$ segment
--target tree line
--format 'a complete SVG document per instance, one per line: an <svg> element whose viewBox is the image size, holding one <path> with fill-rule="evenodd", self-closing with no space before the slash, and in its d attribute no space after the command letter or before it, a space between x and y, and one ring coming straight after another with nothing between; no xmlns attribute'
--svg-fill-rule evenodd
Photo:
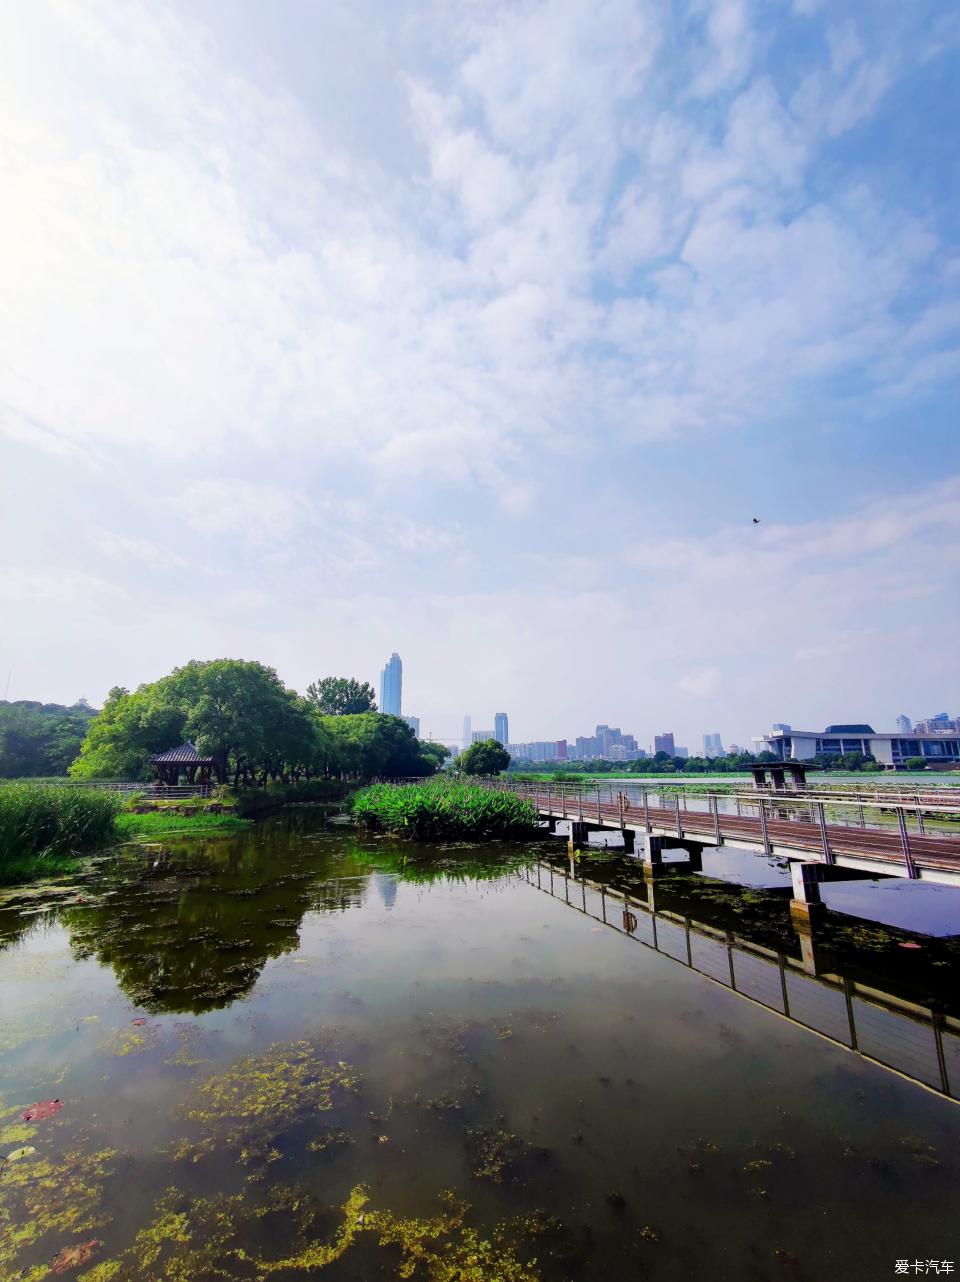
<svg viewBox="0 0 960 1282"><path fill-rule="evenodd" d="M132 690L114 687L100 712L82 705L67 710L54 705L26 705L31 711L3 718L7 708L22 705L0 705L0 773L5 777L67 774L78 779L150 780L154 774L149 757L188 741L194 743L200 756L214 759L217 776L235 786L263 785L272 781L298 782L323 777L422 777L435 773L450 752L442 745L420 742L403 719L378 713L370 685L347 678L326 678L311 684L305 696L285 686L273 669L254 661L222 659L190 662L161 678ZM55 709L42 717L36 709Z"/></svg>
<svg viewBox="0 0 960 1282"><path fill-rule="evenodd" d="M45 777L62 776L78 754L90 722L98 713L83 698L71 706L33 701L0 701L0 778Z"/></svg>

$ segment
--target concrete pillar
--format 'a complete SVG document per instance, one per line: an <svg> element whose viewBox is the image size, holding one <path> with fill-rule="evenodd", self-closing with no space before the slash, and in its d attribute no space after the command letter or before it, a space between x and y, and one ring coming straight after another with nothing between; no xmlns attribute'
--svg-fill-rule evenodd
<svg viewBox="0 0 960 1282"><path fill-rule="evenodd" d="M814 917L821 915L825 910L820 893L820 883L829 878L830 868L824 864L814 863L791 862L790 868L793 888L793 897L791 901L791 916L795 924L799 921L808 922Z"/></svg>
<svg viewBox="0 0 960 1282"><path fill-rule="evenodd" d="M556 833L557 817L549 814L545 819L547 830L551 833Z"/></svg>
<svg viewBox="0 0 960 1282"><path fill-rule="evenodd" d="M643 861L645 878L649 873L650 877L661 874L664 870L662 855L664 847L664 838L650 834L642 833L638 835L641 845L641 857Z"/></svg>
<svg viewBox="0 0 960 1282"><path fill-rule="evenodd" d="M633 829L624 828L622 832L625 853L633 854L635 850L635 845L636 835Z"/></svg>
<svg viewBox="0 0 960 1282"><path fill-rule="evenodd" d="M577 821L570 821L570 841L576 846L586 846L588 843L589 832L597 830L598 825Z"/></svg>

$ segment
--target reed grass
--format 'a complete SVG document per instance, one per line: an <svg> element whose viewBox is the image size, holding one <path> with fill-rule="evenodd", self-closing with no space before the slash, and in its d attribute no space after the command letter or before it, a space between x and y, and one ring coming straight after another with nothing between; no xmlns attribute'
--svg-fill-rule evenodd
<svg viewBox="0 0 960 1282"><path fill-rule="evenodd" d="M351 799L352 813L368 827L424 841L463 840L489 840L530 837L536 833L536 811L532 803L507 792L501 793L468 783L434 779L422 783L378 784L361 789Z"/></svg>
<svg viewBox="0 0 960 1282"><path fill-rule="evenodd" d="M30 782L16 782L0 785L0 884L63 870L77 856L107 842L113 837L116 818L122 805L122 798L116 793L91 789L76 789Z"/></svg>

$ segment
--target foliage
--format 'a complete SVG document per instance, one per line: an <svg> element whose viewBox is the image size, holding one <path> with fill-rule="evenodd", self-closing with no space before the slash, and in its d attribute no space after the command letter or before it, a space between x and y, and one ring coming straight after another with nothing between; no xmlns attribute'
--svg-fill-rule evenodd
<svg viewBox="0 0 960 1282"><path fill-rule="evenodd" d="M436 773L437 762L435 753L426 753L410 726L399 717L378 713L369 713L321 718L321 725L330 739L340 772L362 778L389 777L422 777Z"/></svg>
<svg viewBox="0 0 960 1282"><path fill-rule="evenodd" d="M921 757L908 757L904 763L906 769L912 771L925 770L927 767L927 762L925 758Z"/></svg>
<svg viewBox="0 0 960 1282"><path fill-rule="evenodd" d="M318 699L301 697L283 685L274 670L256 662L224 659L203 662L193 661L155 682L143 685L132 693L120 687L111 690L102 712L90 723L80 754L69 769L74 778L151 778L150 756L188 740L194 742L200 755L215 758L221 777L229 775L234 787L263 786L270 782L296 783L321 777L425 776L435 772L439 763L435 747L423 752L412 730L402 719L371 712L323 715Z"/></svg>
<svg viewBox="0 0 960 1282"><path fill-rule="evenodd" d="M351 805L354 815L371 828L384 830L421 840L496 839L530 836L536 831L536 812L533 804L508 792L500 792L469 784L436 779L424 784L377 784L361 790L353 796Z"/></svg>
<svg viewBox="0 0 960 1282"><path fill-rule="evenodd" d="M373 687L368 682L360 683L353 678L327 677L308 685L307 695L320 714L326 716L352 715L377 711Z"/></svg>
<svg viewBox="0 0 960 1282"><path fill-rule="evenodd" d="M0 785L0 882L54 870L76 855L106 842L112 836L121 801L119 795L99 790L20 782Z"/></svg>
<svg viewBox="0 0 960 1282"><path fill-rule="evenodd" d="M57 704L44 704L32 701L0 702L0 777L10 778L62 776L77 754L90 722L98 714L82 699L70 707Z"/></svg>
<svg viewBox="0 0 960 1282"><path fill-rule="evenodd" d="M461 771L468 775L497 775L508 768L511 759L510 754L495 738L471 744L460 756L458 763Z"/></svg>
<svg viewBox="0 0 960 1282"><path fill-rule="evenodd" d="M92 722L78 758L69 770L75 778L122 778L145 779L152 776L148 757L190 739L201 755L215 758L222 773L231 773L234 784L290 775L296 778L321 772L330 762L329 742L310 711L311 705L284 686L274 670L254 661L226 660L193 661L155 682L142 685L133 694L120 687L112 689L101 714Z"/></svg>

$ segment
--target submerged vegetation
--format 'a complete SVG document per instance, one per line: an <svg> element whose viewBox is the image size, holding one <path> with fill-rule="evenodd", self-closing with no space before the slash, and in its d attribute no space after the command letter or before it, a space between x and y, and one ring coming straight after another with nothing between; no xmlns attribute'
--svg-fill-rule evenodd
<svg viewBox="0 0 960 1282"><path fill-rule="evenodd" d="M118 795L99 790L77 789L30 783L12 783L0 786L0 884L11 882L21 878L55 872L71 865L76 856L107 842L113 834L115 821L122 803Z"/></svg>
<svg viewBox="0 0 960 1282"><path fill-rule="evenodd" d="M481 840L529 837L536 832L536 811L532 803L513 794L493 791L480 786L438 779L426 783L378 784L362 789L352 797L353 814L371 829L385 831L425 841L466 839Z"/></svg>

